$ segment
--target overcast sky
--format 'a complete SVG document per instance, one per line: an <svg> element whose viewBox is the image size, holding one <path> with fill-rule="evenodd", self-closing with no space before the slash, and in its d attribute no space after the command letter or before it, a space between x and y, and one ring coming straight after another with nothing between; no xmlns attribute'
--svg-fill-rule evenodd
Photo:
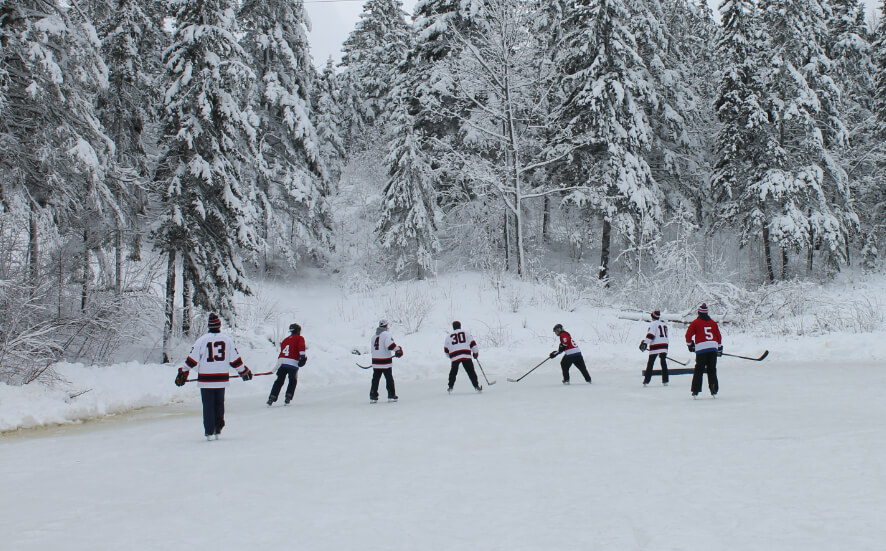
<svg viewBox="0 0 886 551"><path fill-rule="evenodd" d="M304 0L305 8L312 23L312 30L309 34L314 62L316 66L320 67L324 66L327 58L331 55L336 62L340 61L341 55L340 49L342 44L353 29L363 9L364 0ZM403 7L406 12L411 14L417 0L403 0ZM869 16L879 0L865 0L868 7ZM708 0L715 12L721 0Z"/></svg>

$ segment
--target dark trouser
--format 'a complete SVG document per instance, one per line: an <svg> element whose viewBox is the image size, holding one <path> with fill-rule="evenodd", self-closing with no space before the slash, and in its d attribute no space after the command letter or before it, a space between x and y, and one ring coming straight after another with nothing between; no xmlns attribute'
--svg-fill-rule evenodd
<svg viewBox="0 0 886 551"><path fill-rule="evenodd" d="M716 395L718 391L718 381L716 369L717 355L716 351L702 353L696 354L696 362L693 375L691 387L692 394L695 395L701 391L703 374L707 373L709 389L712 395Z"/></svg>
<svg viewBox="0 0 886 551"><path fill-rule="evenodd" d="M662 383L669 383L669 374L666 359L667 353L664 352L656 354L650 354L648 360L646 369L644 376L643 384L648 384L651 380L653 367L657 356L659 358L662 371Z"/></svg>
<svg viewBox="0 0 886 551"><path fill-rule="evenodd" d="M590 382L591 378L585 365L583 358L581 354L575 354L571 355L564 355L561 361L561 366L564 382L570 382L569 369L574 364L583 376L586 382Z"/></svg>
<svg viewBox="0 0 886 551"><path fill-rule="evenodd" d="M277 377L273 384L269 397L269 401L274 402L276 401L282 388L284 381L288 376L289 380L286 392L286 399L291 400L297 386L298 378L298 368L282 366L277 370Z"/></svg>
<svg viewBox="0 0 886 551"><path fill-rule="evenodd" d="M378 388L381 377L384 375L385 379L388 398L392 398L396 397L395 386L391 368L373 368L373 373L370 392L370 400L378 400Z"/></svg>
<svg viewBox="0 0 886 551"><path fill-rule="evenodd" d="M452 362L449 377L448 385L450 389L453 387L458 373L459 364L463 365L466 372L474 388L479 388L479 383L473 363L471 359L461 359Z"/></svg>
<svg viewBox="0 0 886 551"><path fill-rule="evenodd" d="M203 406L203 418L205 433L208 436L220 433L225 424L224 415L225 388L201 388L201 395Z"/></svg>

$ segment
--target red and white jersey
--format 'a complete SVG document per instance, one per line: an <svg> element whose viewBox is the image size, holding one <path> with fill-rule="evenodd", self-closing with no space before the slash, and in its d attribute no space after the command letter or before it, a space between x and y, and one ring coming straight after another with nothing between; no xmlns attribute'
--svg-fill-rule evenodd
<svg viewBox="0 0 886 551"><path fill-rule="evenodd" d="M667 353L669 341L668 336L668 328L666 324L659 320L653 320L650 324L645 337L643 341L648 345L648 351L649 355L663 353Z"/></svg>
<svg viewBox="0 0 886 551"><path fill-rule="evenodd" d="M477 345L471 334L467 330L461 329L457 329L447 336L444 342L444 351L452 362L464 359L471 359L472 354L478 354L479 350Z"/></svg>
<svg viewBox="0 0 886 551"><path fill-rule="evenodd" d="M686 331L686 343L695 342L695 354L716 351L722 343L721 335L719 331L717 323L710 319L706 320L698 318L691 322Z"/></svg>
<svg viewBox="0 0 886 551"><path fill-rule="evenodd" d="M228 335L220 332L209 332L198 338L182 369L185 373L196 367L198 378L198 388L224 388L228 386L230 369L234 368L238 373L243 373L246 369L233 341Z"/></svg>
<svg viewBox="0 0 886 551"><path fill-rule="evenodd" d="M581 354L581 350L579 348L575 343L570 334L566 331L561 331L559 334L559 339L560 343L559 348L560 351L564 352L564 355L570 355Z"/></svg>
<svg viewBox="0 0 886 551"><path fill-rule="evenodd" d="M304 339L301 335L291 334L282 341L280 353L278 357L277 367L288 367L298 369L299 360L305 356L306 347Z"/></svg>
<svg viewBox="0 0 886 551"><path fill-rule="evenodd" d="M393 357L395 352L399 347L394 341L392 335L387 330L383 330L376 333L371 342L372 367L378 369L391 368Z"/></svg>

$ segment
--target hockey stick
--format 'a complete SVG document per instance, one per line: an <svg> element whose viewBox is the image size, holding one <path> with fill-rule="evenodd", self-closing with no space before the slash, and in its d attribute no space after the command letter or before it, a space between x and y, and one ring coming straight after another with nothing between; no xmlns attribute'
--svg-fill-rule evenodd
<svg viewBox="0 0 886 551"><path fill-rule="evenodd" d="M549 357L544 360L535 366L527 372L521 376L519 378L515 379L508 378L507 380L510 382L517 382L523 379L524 378L551 358Z"/></svg>
<svg viewBox="0 0 886 551"><path fill-rule="evenodd" d="M355 364L359 367L363 369L369 369L373 366L372 365L366 366L364 366L359 363L355 362Z"/></svg>
<svg viewBox="0 0 886 551"><path fill-rule="evenodd" d="M482 367L482 366L479 361L479 359L476 359L477 363L484 378L487 384L487 386L491 386L495 384L497 382L494 380L490 382L486 375L485 376L485 372Z"/></svg>
<svg viewBox="0 0 886 551"><path fill-rule="evenodd" d="M253 373L253 377L258 376L271 375L275 373L272 371L268 371L270 372L265 372ZM189 379L185 382L196 382L199 380L197 379ZM236 377L240 377L238 374Z"/></svg>
<svg viewBox="0 0 886 551"><path fill-rule="evenodd" d="M722 353L723 356L727 356L754 361L761 361L765 359L768 355L769 351L764 349L764 353L760 357L756 358L744 356L725 353L726 352Z"/></svg>
<svg viewBox="0 0 886 551"><path fill-rule="evenodd" d="M668 361L673 361L678 364L680 365L687 366L689 362L682 362L673 358L669 356L667 358Z"/></svg>

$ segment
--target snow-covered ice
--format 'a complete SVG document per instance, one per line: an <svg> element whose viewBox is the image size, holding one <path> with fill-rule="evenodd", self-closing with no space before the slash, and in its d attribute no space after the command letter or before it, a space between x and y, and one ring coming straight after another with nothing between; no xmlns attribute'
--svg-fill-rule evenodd
<svg viewBox="0 0 886 551"><path fill-rule="evenodd" d="M259 372L272 365L277 350L268 342L293 320L302 323L309 350L293 406L264 407L272 377L232 381L227 400L227 425L219 442L203 440L198 389L172 386L175 367L132 363L106 367L60 366L58 373L69 382L53 388L0 386L0 469L4 473L0 503L0 548L14 550L176 549L431 550L835 550L882 550L886 539L886 440L882 333L789 338L725 334L726 351L754 355L771 350L764 363L721 358L719 397L689 398L689 376L674 376L669 387L640 385L645 356L636 350L646 323L617 319L617 311L584 306L573 312L561 313L544 298L515 288L501 294L468 275L437 280L426 318L416 333L406 334L407 315L391 329L407 354L394 365L400 403L368 404L369 372L356 368L353 348L365 353L377 318L392 317L397 293L421 301L420 289L400 286L390 292L348 293L322 282L300 282L298 294L278 285L259 290L254 303L274 304L273 313L244 309L244 324L233 332L248 366ZM452 395L446 394L447 363L441 349L449 320L460 318L479 340L485 373L498 383L475 395L462 372ZM558 361L549 361L518 384L505 381L526 371L557 345L551 326L562 322L582 347L595 384L561 385ZM671 355L688 361L675 326Z"/></svg>

